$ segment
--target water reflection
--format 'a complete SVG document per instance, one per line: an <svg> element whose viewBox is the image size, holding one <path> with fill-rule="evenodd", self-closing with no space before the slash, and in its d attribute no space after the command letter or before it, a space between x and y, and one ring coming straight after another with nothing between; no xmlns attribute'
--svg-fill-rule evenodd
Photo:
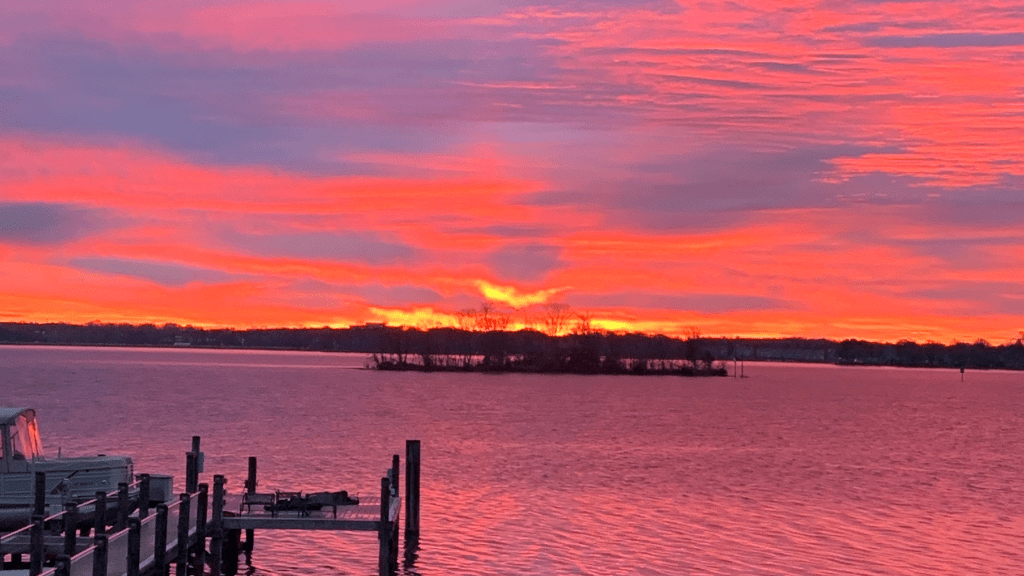
<svg viewBox="0 0 1024 576"><path fill-rule="evenodd" d="M957 575L1024 574L1019 535L1024 533L1024 463L1018 453L1024 442L1024 378L1016 373L980 372L963 385L956 371L747 365L748 379L710 379L377 373L344 368L336 355L319 360L279 353L249 366L246 355L229 352L0 348L0 387L7 403L37 407L45 443L73 455L118 449L134 456L137 471L170 471L180 477L181 455L193 433L203 436L206 470L228 475L229 489L240 490L249 455L260 457L262 484L268 490L294 486L374 495L391 458L409 437L423 439L422 527L419 541L404 551L398 573L428 576L455 574L591 574L824 575L844 574ZM253 573L269 576L377 573L377 535L268 532L257 537Z"/></svg>

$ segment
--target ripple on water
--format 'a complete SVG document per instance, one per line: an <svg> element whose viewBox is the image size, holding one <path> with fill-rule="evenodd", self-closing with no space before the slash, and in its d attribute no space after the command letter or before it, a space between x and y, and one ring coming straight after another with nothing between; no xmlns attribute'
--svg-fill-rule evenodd
<svg viewBox="0 0 1024 576"><path fill-rule="evenodd" d="M350 369L362 365L362 356L293 353L0 347L0 386L6 403L36 406L48 446L68 453L131 452L140 471L178 471L192 434L203 436L207 470L229 475L229 490L239 490L249 454L259 456L261 488L341 489L373 495L393 452L401 453L406 437L423 440L423 533L415 561L402 569L407 575L662 574L815 576L852 575L946 576L1023 574L1024 463L1017 453L1024 442L1024 380L1018 374L984 373L961 385L958 372L749 365L747 380L377 373ZM259 532L254 560L256 576L376 574L375 534Z"/></svg>

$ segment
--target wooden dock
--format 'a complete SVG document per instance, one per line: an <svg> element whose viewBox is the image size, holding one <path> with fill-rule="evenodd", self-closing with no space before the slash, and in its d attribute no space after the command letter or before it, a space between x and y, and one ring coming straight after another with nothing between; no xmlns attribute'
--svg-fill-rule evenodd
<svg viewBox="0 0 1024 576"><path fill-rule="evenodd" d="M0 576L4 570L28 570L29 576L168 576L172 564L175 576L236 576L240 553L251 564L255 530L332 530L377 532L379 543L378 563L380 576L396 573L398 562L398 529L402 499L399 495L399 456L394 454L391 467L381 480L380 496L361 497L357 504L346 500L340 504L291 510L269 505L242 505L246 500L255 501L266 495L257 494L256 458L250 458L245 493L226 494L224 476L215 474L212 495L207 485L197 483L200 463L199 438L194 436L192 450L186 456L186 490L176 501L163 503L149 510L149 477L141 475L138 509L131 511L127 485L120 485L118 491L107 494L97 493L97 500L81 504L90 514L79 514L77 505L50 517L34 515L32 524L0 538ZM419 534L419 476L420 444L417 439L406 442L405 546L407 555L415 553ZM117 502L116 513L96 514L94 510L107 510L106 499ZM37 487L46 484L37 480Z"/></svg>

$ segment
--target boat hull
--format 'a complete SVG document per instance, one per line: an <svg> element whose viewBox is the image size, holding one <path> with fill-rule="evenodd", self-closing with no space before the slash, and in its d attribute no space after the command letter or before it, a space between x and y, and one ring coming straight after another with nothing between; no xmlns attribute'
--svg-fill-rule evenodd
<svg viewBox="0 0 1024 576"><path fill-rule="evenodd" d="M34 500L35 472L43 472L46 476L45 489L46 494L44 515L49 516L61 511L67 503L81 503L95 498L97 492L108 493L117 489L119 483L133 483L133 465L130 458L119 456L99 456L82 458L63 458L25 462L24 470L0 473L0 531L8 531L30 524ZM93 515L92 506L79 510L83 514Z"/></svg>

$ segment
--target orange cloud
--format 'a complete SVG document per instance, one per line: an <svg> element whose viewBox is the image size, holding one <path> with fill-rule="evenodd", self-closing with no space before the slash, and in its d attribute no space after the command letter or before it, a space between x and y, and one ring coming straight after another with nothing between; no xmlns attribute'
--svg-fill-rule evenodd
<svg viewBox="0 0 1024 576"><path fill-rule="evenodd" d="M512 286L495 285L484 280L477 280L475 284L481 293L487 300L509 305L514 308L522 308L534 305L547 303L553 297L569 289L568 287L560 287L544 289L525 293Z"/></svg>

